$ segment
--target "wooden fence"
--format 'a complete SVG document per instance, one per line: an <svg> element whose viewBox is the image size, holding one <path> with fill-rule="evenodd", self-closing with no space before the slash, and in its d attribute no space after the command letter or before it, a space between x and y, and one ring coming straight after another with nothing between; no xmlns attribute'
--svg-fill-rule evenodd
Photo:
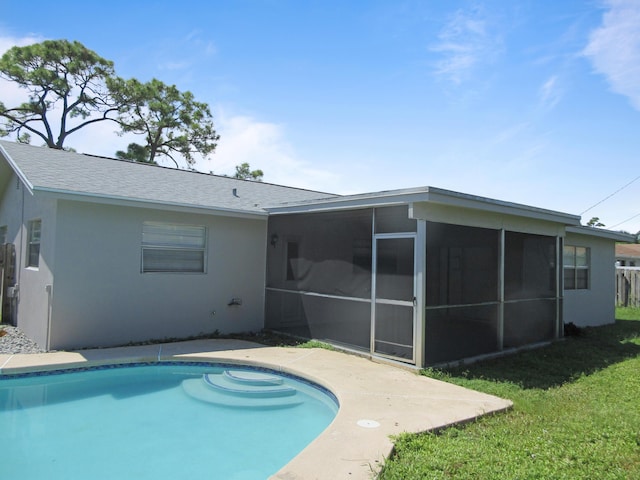
<svg viewBox="0 0 640 480"><path fill-rule="evenodd" d="M640 267L616 267L616 306L625 306L640 307Z"/></svg>

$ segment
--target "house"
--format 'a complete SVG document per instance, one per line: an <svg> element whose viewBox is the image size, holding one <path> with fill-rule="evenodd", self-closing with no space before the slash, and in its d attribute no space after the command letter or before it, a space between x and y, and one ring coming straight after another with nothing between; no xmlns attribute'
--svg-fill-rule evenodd
<svg viewBox="0 0 640 480"><path fill-rule="evenodd" d="M640 267L640 244L621 244L616 244L615 251L615 255L616 265L622 267Z"/></svg>
<svg viewBox="0 0 640 480"><path fill-rule="evenodd" d="M564 324L598 325L614 321L614 242L631 240L628 235L580 226L579 216L429 187L344 196L135 163L0 141L0 226L7 242L15 247L15 284L4 294L11 297L14 319L23 331L47 349L109 346L154 339L269 329L324 341L380 357L423 366L509 350L561 338Z"/></svg>
<svg viewBox="0 0 640 480"><path fill-rule="evenodd" d="M16 253L16 318L18 326L47 350L123 344L157 338L184 337L203 333L260 330L263 326L266 233L268 216L263 207L265 203L317 198L327 194L198 173L144 165L1 141L0 186L0 226L6 227L6 241L14 244Z"/></svg>

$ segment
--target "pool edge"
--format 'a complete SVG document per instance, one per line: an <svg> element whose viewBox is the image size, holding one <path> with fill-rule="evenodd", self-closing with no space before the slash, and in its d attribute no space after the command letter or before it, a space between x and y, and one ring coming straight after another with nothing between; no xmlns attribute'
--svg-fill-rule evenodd
<svg viewBox="0 0 640 480"><path fill-rule="evenodd" d="M307 379L331 391L338 400L340 406L336 416L329 426L292 460L270 478L276 480L349 478L363 480L375 477L393 447L392 436L405 432L421 432L472 420L482 415L503 411L513 405L509 401L417 375L411 372L352 355L320 349L298 349L290 347L266 347L249 342L233 340L198 340L178 343L26 355L0 356L0 365L4 365L1 375L23 372L106 365L112 363L127 363L167 361L196 361L238 364L267 368ZM362 421L378 424L378 428L364 428L357 424Z"/></svg>

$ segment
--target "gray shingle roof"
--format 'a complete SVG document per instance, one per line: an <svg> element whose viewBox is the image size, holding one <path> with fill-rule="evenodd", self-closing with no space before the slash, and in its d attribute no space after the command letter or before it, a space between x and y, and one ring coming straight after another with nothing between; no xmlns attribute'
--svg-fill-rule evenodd
<svg viewBox="0 0 640 480"><path fill-rule="evenodd" d="M331 197L336 197L331 194L259 182L248 181L196 172L168 168L27 145L0 140L0 152L9 156L8 160L21 178L32 191L46 191L152 203L251 213L263 213L263 206Z"/></svg>

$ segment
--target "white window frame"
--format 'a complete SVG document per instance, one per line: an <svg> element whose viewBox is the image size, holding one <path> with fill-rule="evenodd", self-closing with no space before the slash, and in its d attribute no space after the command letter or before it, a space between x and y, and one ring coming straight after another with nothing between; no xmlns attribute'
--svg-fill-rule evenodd
<svg viewBox="0 0 640 480"><path fill-rule="evenodd" d="M207 255L207 230L205 226L149 221L151 222L143 222L142 229L141 258L141 273L176 273L201 274L206 273Z"/></svg>
<svg viewBox="0 0 640 480"><path fill-rule="evenodd" d="M41 245L42 223L41 219L35 219L28 222L26 257L25 262L27 268L39 268L40 252Z"/></svg>
<svg viewBox="0 0 640 480"><path fill-rule="evenodd" d="M567 272L572 271L573 281L573 287L567 287L566 283L565 281L564 290L589 290L591 287L591 280L590 276L591 272L591 248L575 245L564 245L563 250L563 261L564 275L566 276ZM577 254L579 248L585 251L586 259L586 265L577 265ZM580 271L586 272L586 286L581 288L578 284L578 272ZM567 250L572 250L571 254L572 258L571 262L567 264Z"/></svg>

